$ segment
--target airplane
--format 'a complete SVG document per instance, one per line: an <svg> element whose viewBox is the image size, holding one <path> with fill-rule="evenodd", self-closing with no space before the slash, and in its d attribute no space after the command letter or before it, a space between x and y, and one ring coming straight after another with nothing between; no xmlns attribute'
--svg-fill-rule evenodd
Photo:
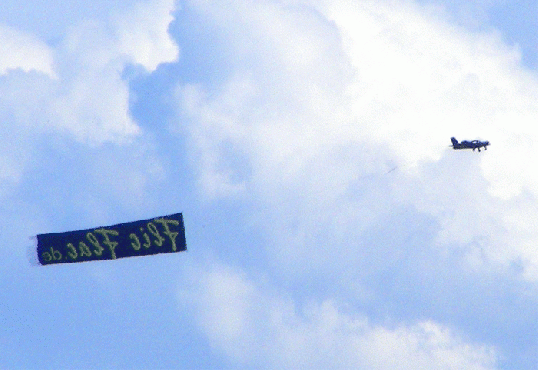
<svg viewBox="0 0 538 370"><path fill-rule="evenodd" d="M487 146L490 145L489 141L481 141L477 140L469 141L465 141L465 140L460 143L453 137L451 138L453 150L454 149L473 149L473 152L476 148L480 153L480 147L484 147L485 150L487 150Z"/></svg>

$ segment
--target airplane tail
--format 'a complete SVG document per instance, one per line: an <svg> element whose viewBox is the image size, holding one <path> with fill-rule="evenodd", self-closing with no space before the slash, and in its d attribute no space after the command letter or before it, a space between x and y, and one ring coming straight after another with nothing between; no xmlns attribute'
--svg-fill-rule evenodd
<svg viewBox="0 0 538 370"><path fill-rule="evenodd" d="M458 145L459 144L457 139L456 141L455 137L454 136L453 138L452 136L451 141L453 145L454 146Z"/></svg>

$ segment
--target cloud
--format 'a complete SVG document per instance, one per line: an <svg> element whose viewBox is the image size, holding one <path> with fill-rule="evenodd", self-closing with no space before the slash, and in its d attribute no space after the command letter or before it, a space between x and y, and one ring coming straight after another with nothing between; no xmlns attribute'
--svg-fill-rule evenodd
<svg viewBox="0 0 538 370"><path fill-rule="evenodd" d="M49 45L34 35L0 24L0 76L1 80L0 115L3 121L2 130L10 131L10 139L0 150L3 154L0 163L1 172L0 179L14 183L19 181L32 154L32 149L42 134L53 135L95 146L105 143L127 144L143 132L130 113L131 96L128 79L123 76L126 67L133 63L141 66L148 72L153 72L160 64L177 60L178 48L168 34L167 27L173 19L172 13L175 9L174 1L149 1L135 4L130 9L118 11L112 16L102 19L86 19L69 27L61 40Z"/></svg>
<svg viewBox="0 0 538 370"><path fill-rule="evenodd" d="M8 219L4 248L11 264L26 274L19 247L32 232L73 229L125 221L122 217L169 207L184 207L188 231L191 268L177 270L172 262L163 270L150 263L143 275L126 273L133 262L95 268L92 278L65 268L61 274L37 269L23 280L39 293L15 302L30 310L13 310L13 330L20 342L39 341L36 332L52 333L51 351L59 346L90 348L95 337L108 338L98 364L172 364L182 368L190 361L222 367L402 368L491 369L508 364L535 363L536 282L538 275L536 217L537 173L526 165L535 159L535 129L529 124L535 115L536 74L521 67L518 49L506 46L496 33L470 33L445 21L445 15L407 1L229 1L225 3L189 0L178 13L173 2L157 0L125 5L109 15L108 7L68 26L63 37L50 43L24 29L11 26L25 58L10 50L0 76L0 136L12 138L0 150L0 193ZM73 342L70 331L58 331L43 310L39 302L66 282L74 286L93 286L96 279L102 284L100 305L89 302L85 310L108 320ZM175 80L179 81L173 95L177 115L170 135L151 119L168 115L152 106ZM182 51L202 48L178 63L179 48L167 29L175 17L189 19L186 35L203 35ZM157 270L183 274L179 296L184 312L176 313L167 301L168 285L151 278ZM459 152L448 149L450 135L465 140L480 136L493 142L487 153ZM140 281L163 290L146 289L142 306L134 292L124 311L108 298L106 291L128 291ZM27 367L43 361L41 345L19 353L12 344L6 348ZM78 319L62 300L52 301L60 318ZM138 117L131 110L138 81L150 89L141 88ZM132 307L150 307L140 325L130 325L140 311ZM133 340L132 353L116 357L124 341ZM19 312L37 327L21 330ZM137 349L152 347L154 355L144 359ZM205 76L205 63L219 78ZM71 296L73 306L88 294ZM73 360L66 351L57 364ZM53 273L54 285L42 277ZM183 32L178 20L173 32ZM219 255L212 260L203 254Z"/></svg>
<svg viewBox="0 0 538 370"><path fill-rule="evenodd" d="M189 5L213 22L229 46L229 59L235 70L221 87L209 90L201 84L180 86L177 91L182 130L192 137L198 176L207 197L248 194L270 207L262 217L273 220L279 232L275 234L275 243L286 249L278 252L285 261L312 243L320 244L316 225L333 225L328 233L338 240L352 240L396 205L412 206L436 218L442 227L437 244L465 243L482 238L485 242L483 267L492 265L510 266L513 261L522 259L526 278L535 280L537 234L530 232L523 234L513 231L526 223L508 224L502 210L509 207L520 213L518 197L537 197L538 172L524 167L538 152L532 143L537 132L529 122L536 114L538 84L534 75L520 66L520 52L503 44L495 33L469 33L442 20L438 14L407 2L327 2L317 8L308 5L240 2L222 12L208 3L195 1ZM450 136L472 139L479 136L492 142L490 149L482 154L449 152ZM525 218L537 217L535 211L526 207ZM351 191L364 191L362 197L353 197ZM304 51L295 45L310 44ZM396 172L383 176L396 167ZM241 158L240 164L231 160Z"/></svg>
<svg viewBox="0 0 538 370"><path fill-rule="evenodd" d="M50 47L32 35L17 30L0 23L0 76L10 70L20 68L26 72L33 71L38 71L53 77L55 76L53 69L53 53Z"/></svg>
<svg viewBox="0 0 538 370"><path fill-rule="evenodd" d="M120 51L130 56L134 62L143 65L145 69L151 72L155 70L160 64L173 62L178 60L179 54L179 50L177 45L171 38L167 31L170 24L174 18L172 14L175 10L174 0L162 0L145 3L140 2L135 5L133 10L126 16L117 19L117 37L119 41L119 47Z"/></svg>
<svg viewBox="0 0 538 370"><path fill-rule="evenodd" d="M59 66L63 84L58 97L52 104L52 113L56 119L56 125L71 132L80 140L88 140L94 143L100 143L109 141L122 142L140 133L140 129L130 116L129 107L129 83L122 76L125 67L131 63L139 64L152 73L160 64L177 60L179 51L167 32L167 27L173 19L171 13L175 9L173 1L155 1L145 3L138 3L130 10L106 21L96 20L82 22L71 29L59 51Z"/></svg>
<svg viewBox="0 0 538 370"><path fill-rule="evenodd" d="M206 95L200 86L190 85L176 89L176 97L180 99L184 114L193 120L193 124L186 134L190 136L193 144L191 148L193 157L202 165L196 166L201 185L206 197L212 198L225 196L245 190L242 176L236 175L237 167L233 165L241 155L237 151L237 143L245 135L247 127L242 127L240 118L244 110L248 108L252 87L247 79L234 79L223 87L223 92L219 99L211 102L207 101ZM248 165L242 162L243 166ZM235 162L232 157L236 158Z"/></svg>
<svg viewBox="0 0 538 370"><path fill-rule="evenodd" d="M49 98L35 102L41 104L40 109L48 115L48 122L36 125L41 129L55 129L74 135L78 140L91 142L97 144L109 141L121 142L140 133L140 129L129 113L129 90L128 81L121 75L130 62L142 65L147 71L152 72L162 63L174 61L178 56L178 48L167 33L167 27L173 19L172 13L175 9L173 1L154 1L135 4L132 8L109 19L89 19L76 24L69 28L64 39L53 47L48 47L29 36L24 36L14 31L9 36L14 39L4 45L22 44L18 48L10 47L4 54L3 71L19 67L25 71L36 70L58 78L50 80L48 88ZM8 28L4 28L2 32L7 37ZM25 101L12 103L23 105Z"/></svg>
<svg viewBox="0 0 538 370"><path fill-rule="evenodd" d="M3 139L0 149L0 198L8 193L20 179L31 156L31 147L36 134L34 128L43 114L52 91L51 87L57 80L57 76L54 66L54 50L35 36L4 25L0 23L0 119L2 123L0 127L0 135Z"/></svg>
<svg viewBox="0 0 538 370"><path fill-rule="evenodd" d="M191 313L215 350L224 353L237 362L249 366L268 368L287 368L306 367L310 368L401 369L494 369L496 362L496 354L494 348L466 342L447 327L429 320L410 325L391 327L371 324L364 316L344 312L334 301L312 302L297 307L292 300L274 291L264 283L256 283L241 271L213 262L211 269L199 268L191 275L198 277L190 283L196 288L181 290L180 297L182 301L192 302Z"/></svg>
<svg viewBox="0 0 538 370"><path fill-rule="evenodd" d="M345 2L230 2L225 11L209 2L191 1L186 7L215 31L220 53L230 72L217 87L204 82L180 83L176 89L177 129L188 141L191 165L196 174L202 197L209 201L228 199L248 203L254 210L245 221L258 228L264 242L247 248L262 249L275 287L290 286L303 299L317 301L317 311L323 311L323 302L343 301L355 308L345 315L339 305L333 305L339 321L352 322L365 315L364 336L375 342L379 338L403 348L398 364L435 362L438 367L459 368L458 357L466 367L495 368L491 346L509 347L524 325L511 319L504 339L486 334L483 327L502 327L505 320L485 313L478 307L496 306L494 296L523 296L536 288L538 235L530 222L538 216L535 204L538 193L536 171L525 166L537 155L534 125L528 123L536 114L536 75L521 66L519 50L504 44L497 33L471 32L447 22L442 13L408 2L380 1ZM244 302L287 306L295 321L308 322L297 301L269 302L255 287L235 279L229 284L237 289L225 296L228 307L241 297L239 320L227 324L228 334L204 326L204 318L222 319L219 296L202 291L210 310L199 321L213 344L235 360L249 362L244 356L252 342L244 340L236 350L225 344L227 335L237 338L256 329L260 316L273 317ZM457 152L449 148L451 135L461 139L490 139L492 146L484 152ZM309 341L324 318L321 313L313 316L307 334L286 342L315 346ZM283 366L309 359L318 351L295 352ZM385 326L383 317L392 317L403 329ZM470 347L454 333L459 330L472 338ZM502 301L497 312L510 312L510 303ZM532 322L536 315L526 313L523 321ZM504 283L490 287L490 278ZM520 342L530 356L533 348ZM520 307L536 301L532 298Z"/></svg>

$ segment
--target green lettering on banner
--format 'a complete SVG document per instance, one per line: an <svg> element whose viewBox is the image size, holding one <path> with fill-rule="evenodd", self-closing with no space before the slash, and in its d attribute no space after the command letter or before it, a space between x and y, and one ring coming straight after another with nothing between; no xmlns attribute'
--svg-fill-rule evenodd
<svg viewBox="0 0 538 370"><path fill-rule="evenodd" d="M43 259L47 262L50 262L52 259L51 255L47 252L46 252L42 253L42 255Z"/></svg>
<svg viewBox="0 0 538 370"><path fill-rule="evenodd" d="M154 241L157 246L161 247L163 244L163 242L165 239L161 237L158 231L156 225L151 222L150 221L147 225L148 230L154 235L157 239Z"/></svg>
<svg viewBox="0 0 538 370"><path fill-rule="evenodd" d="M151 242L149 237L147 233L143 233L143 237L145 241L145 243L141 244L147 249L149 249L151 245ZM141 231L143 231L143 228L140 228Z"/></svg>
<svg viewBox="0 0 538 370"><path fill-rule="evenodd" d="M131 242L131 246L132 246L134 250L139 251L141 247L140 241L136 234L132 233L129 236L132 241L133 239L133 242Z"/></svg>
<svg viewBox="0 0 538 370"><path fill-rule="evenodd" d="M43 234L37 235L38 244L37 249L37 254L40 264L45 265L50 264L79 262L97 260L114 260L119 258L149 255L163 253L172 253L186 250L185 233L182 214L179 213L147 220L142 220L103 227L59 233Z"/></svg>
<svg viewBox="0 0 538 370"><path fill-rule="evenodd" d="M86 239L96 248L93 251L94 254L98 256L102 256L102 252L104 251L104 248L102 247L94 234L90 232L89 231L86 235Z"/></svg>
<svg viewBox="0 0 538 370"><path fill-rule="evenodd" d="M82 241L80 242L79 243L79 248L80 256L83 257L91 257L92 255L92 254L88 246Z"/></svg>
<svg viewBox="0 0 538 370"><path fill-rule="evenodd" d="M54 250L51 246L50 250L51 250L52 259L58 261L60 261L62 258L63 257L60 251L56 250Z"/></svg>
<svg viewBox="0 0 538 370"><path fill-rule="evenodd" d="M67 254L71 259L76 260L78 256L76 249L72 243L68 243L67 246L68 252Z"/></svg>
<svg viewBox="0 0 538 370"><path fill-rule="evenodd" d="M157 222L162 224L164 228L164 232L163 233L169 237L171 241L172 245L172 251L174 251L175 252L177 248L176 243L176 237L180 234L177 232L171 232L169 227L169 223L170 224L177 226L179 225L179 221L169 219L165 219L161 218L159 219L155 219L155 222Z"/></svg>
<svg viewBox="0 0 538 370"><path fill-rule="evenodd" d="M111 235L118 236L119 234L116 230L102 229L104 228L95 230L95 232L100 234L104 236L105 239L102 243L109 247L111 254L112 259L116 259L116 256L115 249L118 244L118 242L114 242L110 240L109 235Z"/></svg>

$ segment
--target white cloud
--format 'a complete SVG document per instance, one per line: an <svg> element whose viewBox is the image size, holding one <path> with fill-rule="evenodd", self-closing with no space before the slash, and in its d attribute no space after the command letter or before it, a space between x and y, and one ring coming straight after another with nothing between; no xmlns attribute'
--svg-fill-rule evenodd
<svg viewBox="0 0 538 370"><path fill-rule="evenodd" d="M122 80L119 69L113 65L104 65L94 69L85 69L82 75L76 72L72 79L64 81L64 86L58 89L58 94L52 100L50 106L50 122L52 127L72 135L79 141L97 144L105 142L124 142L140 133L140 129L131 116L129 110L129 92L127 82ZM76 69L84 67L80 65L75 65Z"/></svg>
<svg viewBox="0 0 538 370"><path fill-rule="evenodd" d="M134 62L143 65L148 71L152 72L162 63L168 63L176 61L179 54L179 50L177 45L171 38L167 31L169 26L173 19L172 13L175 9L175 0L159 0L146 3L137 3L132 11L125 16L120 17L117 21L117 35L119 42L119 47L120 51L130 56Z"/></svg>
<svg viewBox="0 0 538 370"><path fill-rule="evenodd" d="M150 72L155 70L159 64L176 60L178 56L178 48L166 30L173 19L172 13L175 9L174 1L154 1L137 3L131 9L117 13L113 17L106 19L88 19L71 26L61 42L52 47L46 45L34 37L6 27L0 28L0 39L3 39L0 60L0 74L18 67L26 72L36 70L57 78L50 81L47 89L49 96L34 103L40 104L40 110L47 115L46 123L39 123L34 127L47 130L56 129L71 134L79 140L98 144L105 142L123 142L140 133L140 129L131 116L129 110L129 82L123 79L121 74L128 63L139 63ZM30 97L21 101L10 101L14 106L27 104L27 100L32 101L32 93Z"/></svg>
<svg viewBox="0 0 538 370"><path fill-rule="evenodd" d="M250 102L250 96L253 92L248 79L239 78L231 81L223 87L223 91L218 100L208 102L203 90L199 86L189 85L178 89L176 93L184 109L184 114L195 122L186 134L190 135L193 144L192 148L193 157L202 164L196 167L195 171L199 175L201 188L209 198L225 196L244 191L244 180L233 175L237 170L230 162L230 156L225 152L230 151L237 157L238 142L244 145L243 139L247 134L247 127L242 125L240 118ZM230 141L232 148L227 147L226 141Z"/></svg>
<svg viewBox="0 0 538 370"><path fill-rule="evenodd" d="M129 110L129 83L123 79L121 74L128 63L140 64L150 72L154 71L159 64L176 60L178 56L178 49L167 32L168 25L173 19L171 12L175 10L173 1L138 2L133 8L110 19L85 21L71 28L58 53L58 62L62 83L58 96L52 103L52 124L73 133L77 139L94 143L111 142L123 142L140 133L140 129L131 116Z"/></svg>
<svg viewBox="0 0 538 370"><path fill-rule="evenodd" d="M272 299L272 287L252 285L243 275L228 271L211 272L212 279L203 281L198 321L213 345L237 362L274 367L306 367L379 368L495 368L495 354L490 347L468 343L455 333L476 331L470 321L483 319L475 306L467 301L469 320L456 320L449 311L459 294L470 296L484 287L480 279L526 280L534 287L538 278L538 235L530 221L537 218L538 172L528 167L538 154L535 125L528 124L538 108L536 75L520 66L519 50L506 46L496 33L471 33L446 22L443 16L406 1L328 1L316 7L297 3L231 1L224 10L210 2L195 1L188 3L215 31L232 72L222 85L186 84L177 87L178 127L192 148L192 163L206 199L231 197L247 202L258 211L247 220L256 224L267 243L263 247L273 274L302 291L310 289L300 284L318 279L325 281L324 292L315 292L310 312L286 297ZM404 316L404 323L386 328L358 312L343 313L336 300L378 309L397 320ZM461 139L490 139L491 147L482 153L454 151L449 148L451 135ZM442 311L440 320L424 318L423 306L431 298L432 311ZM213 290L211 281L229 281L230 292L224 286ZM264 343L266 350L258 348L252 336ZM498 319L494 314L485 319L487 325ZM309 47L293 49L308 40ZM391 353L382 360L379 353Z"/></svg>
<svg viewBox="0 0 538 370"><path fill-rule="evenodd" d="M4 74L11 69L21 69L26 72L33 71L39 71L52 77L56 76L53 70L53 53L50 47L45 44L32 35L17 30L0 23L0 75Z"/></svg>
<svg viewBox="0 0 538 370"><path fill-rule="evenodd" d="M438 160L446 147L447 137L466 135L490 135L503 129L504 110L513 110L510 103L520 98L528 99L532 96L519 95L518 84L524 80L523 73L518 71L519 53L503 45L495 35L485 34L468 34L436 19L419 8L407 3L367 2L353 5L338 1L329 12L329 17L335 20L344 38L345 49L358 73L358 78L351 88L355 117L362 118L360 128L368 130L368 134L376 140L389 143L406 162L412 164L422 160Z"/></svg>
<svg viewBox="0 0 538 370"><path fill-rule="evenodd" d="M280 295L265 284L259 285L250 280L245 274L217 263L212 263L213 267L206 271L200 268L193 272L193 290L182 290L180 294L181 300L191 302L192 314L215 350L224 353L236 362L258 368L407 369L495 369L496 355L494 348L466 342L448 328L432 321L424 321L410 325L402 325L392 328L372 324L361 315L343 313L335 302L328 300L297 307L291 300Z"/></svg>
<svg viewBox="0 0 538 370"><path fill-rule="evenodd" d="M43 112L43 108L47 101L50 90L50 76L36 71L25 72L21 69L10 70L4 75L0 77L0 119L2 123L0 127L0 135L2 139L0 149L0 183L2 187L11 184L16 184L20 179L31 156L32 146L36 137L35 126L39 125Z"/></svg>
<svg viewBox="0 0 538 370"><path fill-rule="evenodd" d="M391 330L380 327L375 327L363 338L358 341L366 347L366 351L361 351L368 360L368 368L373 369L490 369L495 369L495 353L493 349L485 346L473 345L464 342L456 336L447 328L430 321L425 321L409 327L401 327Z"/></svg>
<svg viewBox="0 0 538 370"><path fill-rule="evenodd" d="M207 197L242 194L264 205L259 225L270 218L277 257L284 264L304 261L307 255L312 266L327 265L329 250L349 253L359 241L363 231L381 221L394 207L410 206L434 217L442 227L431 248L451 248L462 243L475 256L473 241L482 240L483 261L468 257L472 268L508 267L515 261L523 260L525 278L537 280L535 256L538 232L517 232L528 228L524 220L538 217L535 207L522 207L518 197L528 197L533 204L538 196L538 172L526 165L538 159L536 126L529 123L538 111L538 84L535 75L521 67L518 50L504 45L495 33L469 33L446 22L437 14L408 2L378 1L347 2L330 0L316 9L305 4L278 5L273 2L231 2L225 11L209 2L194 1L189 4L220 28L229 48L230 63L236 69L222 89L208 91L203 85L188 85L178 88L182 129L190 134L197 154L193 159ZM461 139L487 138L492 144L488 152L453 152L448 148L451 135ZM223 154L223 146L242 159L239 165ZM509 224L503 214L508 208L514 216ZM309 43L309 48L295 47Z"/></svg>
<svg viewBox="0 0 538 370"><path fill-rule="evenodd" d="M0 161L1 179L17 182L23 173L35 140L42 133L52 133L93 145L98 145L106 142L127 143L142 132L129 111L130 94L128 81L121 76L128 63L139 63L151 73L159 64L176 60L178 56L178 49L166 29L173 19L174 1L158 1L138 2L127 10L117 10L115 14L104 18L88 19L69 25L60 41L48 46L36 36L4 25L0 25L0 73L1 81L0 112L3 122L2 130L10 131L9 139L0 150L3 154Z"/></svg>

